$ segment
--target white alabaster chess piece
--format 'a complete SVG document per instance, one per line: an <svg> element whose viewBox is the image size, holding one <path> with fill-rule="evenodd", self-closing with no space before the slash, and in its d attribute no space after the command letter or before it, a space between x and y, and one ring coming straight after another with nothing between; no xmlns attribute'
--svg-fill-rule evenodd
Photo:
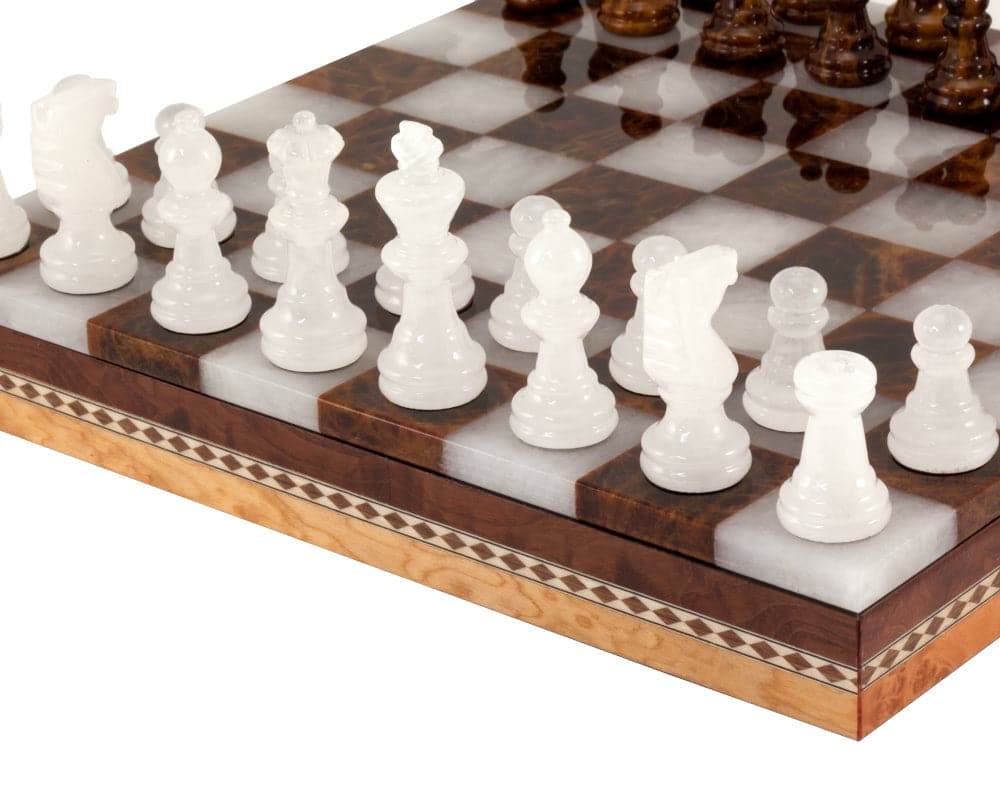
<svg viewBox="0 0 1000 800"><path fill-rule="evenodd" d="M59 218L59 229L40 247L41 277L48 286L58 291L74 294L96 294L120 288L132 280L138 268L133 239L112 225L110 214L122 201L121 165L115 162L101 135L101 127L105 117L117 111L116 85L113 81L79 76L60 82L50 94L32 105L32 160L40 201Z"/></svg>
<svg viewBox="0 0 1000 800"><path fill-rule="evenodd" d="M11 197L1 174L0 176L0 258L5 258L13 255L24 249L30 237L30 225L25 211ZM0 132L2 132L2 121L0 121Z"/></svg>
<svg viewBox="0 0 1000 800"><path fill-rule="evenodd" d="M349 259L346 241L340 232L348 218L348 209L331 195L329 185L331 164L344 148L344 140L333 127L318 124L313 112L303 111L296 114L281 141L286 186L275 217L281 235L288 243L289 263L286 281L278 292L275 305L264 314L260 322L263 354L275 365L291 371L316 372L338 369L357 361L367 348L366 317L362 310L352 304L337 275L348 267Z"/></svg>
<svg viewBox="0 0 1000 800"><path fill-rule="evenodd" d="M176 230L174 254L165 271L165 275L153 286L151 309L152 317L166 329L183 334L205 334L229 329L243 321L249 314L251 301L246 280L235 273L221 251L215 233L216 227L232 210L232 200L212 186L221 165L221 151L217 142L205 129L205 119L198 110L189 108L179 111L160 145L159 160L161 172L168 182L169 191L158 207L159 215Z"/></svg>
<svg viewBox="0 0 1000 800"><path fill-rule="evenodd" d="M539 295L527 302L522 311L524 324L539 337L540 343L536 365L528 377L527 384L512 399L510 425L515 435L527 444L548 449L569 449L589 446L605 440L614 432L619 420L614 394L599 382L595 372L588 364L583 340L597 322L600 312L597 304L580 292L590 273L592 262L592 253L585 240L570 227L571 217L565 211L558 209L544 213L542 231L533 238L525 254L523 263Z"/></svg>
<svg viewBox="0 0 1000 800"><path fill-rule="evenodd" d="M143 203L141 229L146 239L155 245L165 248L174 248L176 231L159 216L158 208L159 202L170 192L167 180L161 176L154 186L152 196ZM174 120L179 112L186 109L192 109L201 113L198 109L188 104L173 104L163 109L156 117L155 126L158 138L154 145L154 151L158 156L160 149L160 141L168 132ZM216 228L216 235L219 242L226 240L233 234L237 222L235 210L223 219ZM212 185L217 189L217 182Z"/></svg>
<svg viewBox="0 0 1000 800"><path fill-rule="evenodd" d="M402 306L405 277L395 270L390 262L384 260L376 272L375 299L381 307L392 314L400 315ZM448 278L454 308L459 312L471 304L476 289L470 268L463 258L462 262L450 270ZM403 195L398 198L398 203L419 203L422 196L422 192L418 191L411 199ZM409 168L400 165L400 169L404 171ZM420 183L416 180L414 186Z"/></svg>
<svg viewBox="0 0 1000 800"><path fill-rule="evenodd" d="M889 451L898 462L912 469L933 474L955 474L977 469L989 461L998 450L998 440L995 418L986 412L970 384L968 370L976 355L971 344L972 322L964 311L951 305L935 305L924 310L917 316L913 326L917 342L912 351L912 360L919 370L915 386L908 396L904 407L896 411L891 420L888 441Z"/></svg>
<svg viewBox="0 0 1000 800"><path fill-rule="evenodd" d="M652 236L642 241L635 247L632 258L634 270L629 286L637 299L634 315L627 323L625 331L616 338L612 345L609 367L612 378L623 388L633 393L652 396L659 395L659 387L646 372L643 363L643 338L644 316L643 287L646 273L652 269L662 268L688 251L680 242L668 236Z"/></svg>
<svg viewBox="0 0 1000 800"><path fill-rule="evenodd" d="M556 201L544 196L528 196L519 201L511 210L511 223L513 231L509 239L509 247L515 258L513 270L504 287L504 291L491 304L488 328L493 338L504 347L520 352L538 352L539 342L538 336L526 327L520 313L527 302L537 296L538 292L529 278L524 265L524 255L533 237L540 233L543 227L542 218L547 211L562 208Z"/></svg>
<svg viewBox="0 0 1000 800"><path fill-rule="evenodd" d="M400 168L382 178L376 186L376 198L394 224L399 235L383 248L382 261L404 280L401 314L390 343L378 356L379 387L384 396L397 405L418 410L438 410L456 407L472 401L484 390L487 380L484 348L471 338L455 307L450 276L465 263L468 252L466 245L448 229L465 193L465 183L458 174L439 165L443 146L427 125L406 121L392 140L392 149Z"/></svg>
<svg viewBox="0 0 1000 800"><path fill-rule="evenodd" d="M774 332L770 345L761 362L747 377L743 400L744 409L757 424L776 431L803 432L809 415L795 396L793 375L796 365L805 356L824 349L822 331L829 320L829 312L824 305L827 294L826 282L818 272L805 267L790 267L779 272L770 283L771 306L768 312L768 320Z"/></svg>
<svg viewBox="0 0 1000 800"><path fill-rule="evenodd" d="M892 509L887 487L877 476L869 461L864 428L861 414L874 398L877 373L871 361L857 353L833 350L814 353L802 359L793 371L796 396L809 414L804 436L800 461L792 475L780 488L776 514L782 526L792 534L811 541L834 543L857 541L877 534L888 524Z"/></svg>
<svg viewBox="0 0 1000 800"><path fill-rule="evenodd" d="M268 139L269 165L272 170L266 185L276 200L266 220L264 231L255 238L252 248L251 267L258 276L273 282L283 282L287 276L289 255L287 242L283 237L272 219L272 213L276 215L282 213L277 210L285 196L287 186L284 174L283 154L287 151L286 137L288 132L286 126L275 131Z"/></svg>
<svg viewBox="0 0 1000 800"><path fill-rule="evenodd" d="M656 486L681 493L702 493L723 490L739 482L748 473L752 461L747 430L727 416L723 405L739 372L735 357L711 325L727 288L737 281L737 252L730 247L710 246L679 257L666 266L646 272L643 292L644 304L643 363L667 405L664 418L649 428L642 437L640 465L645 476Z"/></svg>

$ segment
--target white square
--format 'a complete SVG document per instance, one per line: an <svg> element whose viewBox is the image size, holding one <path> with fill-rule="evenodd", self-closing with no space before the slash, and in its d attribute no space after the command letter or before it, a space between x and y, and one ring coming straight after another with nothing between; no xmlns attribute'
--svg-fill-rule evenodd
<svg viewBox="0 0 1000 800"><path fill-rule="evenodd" d="M38 261L0 275L0 325L51 343L83 353L88 353L87 321L148 292L163 273L163 265L141 258L136 276L128 285L115 291L92 295L73 295L61 293L49 288L41 279Z"/></svg>
<svg viewBox="0 0 1000 800"><path fill-rule="evenodd" d="M379 46L459 66L469 66L511 48L539 34L539 30L523 24L459 10L433 20L382 42Z"/></svg>
<svg viewBox="0 0 1000 800"><path fill-rule="evenodd" d="M685 7L675 27L665 34L655 36L627 37L611 33L600 24L593 12L586 13L580 19L570 21L554 30L575 38L584 39L608 46L649 54L661 53L678 44L699 35L708 15Z"/></svg>
<svg viewBox="0 0 1000 800"><path fill-rule="evenodd" d="M705 192L711 192L787 152L784 147L708 128L698 127L679 122L608 156L599 163L605 166Z"/></svg>
<svg viewBox="0 0 1000 800"><path fill-rule="evenodd" d="M983 139L984 135L949 126L916 118L889 110L866 112L829 132L803 145L800 149L804 152L903 177L915 177Z"/></svg>
<svg viewBox="0 0 1000 800"><path fill-rule="evenodd" d="M275 197L268 188L267 182L271 174L270 163L266 160L261 160L219 179L219 188L231 197L237 209L243 208L265 216L274 205ZM372 187L377 181L377 176L334 162L331 172L331 190L338 200L346 200Z"/></svg>
<svg viewBox="0 0 1000 800"><path fill-rule="evenodd" d="M664 234L677 238L689 251L712 245L726 245L736 248L739 258L739 271L745 272L822 230L824 226L818 223L717 196L705 196L628 239L629 243L637 243L648 236Z"/></svg>
<svg viewBox="0 0 1000 800"><path fill-rule="evenodd" d="M890 76L886 79L867 86L846 88L830 86L820 83L810 76L805 68L804 61L790 62L786 65L781 75L772 77L768 80L788 88L835 98L865 106L874 107L882 105L911 87L921 83L928 69L927 63L894 55ZM815 28L811 33L815 37Z"/></svg>
<svg viewBox="0 0 1000 800"><path fill-rule="evenodd" d="M446 154L442 160L443 165L458 172L466 182L466 197L471 200L500 208L510 207L522 198L554 184L583 169L587 163L542 150L488 137L482 137Z"/></svg>
<svg viewBox="0 0 1000 800"><path fill-rule="evenodd" d="M588 85L576 93L583 97L617 106L646 112L670 119L682 119L702 110L722 99L738 92L753 84L753 80L676 61L654 57L643 60L600 81Z"/></svg>
<svg viewBox="0 0 1000 800"><path fill-rule="evenodd" d="M295 113L305 110L312 111L320 124L335 126L366 113L371 106L336 96L289 84L282 84L246 100L207 116L207 126L264 143L274 131L290 123Z"/></svg>
<svg viewBox="0 0 1000 800"><path fill-rule="evenodd" d="M590 471L625 452L638 444L644 431L656 421L654 417L626 408L619 408L620 423L609 439L591 447L569 450L550 450L527 445L516 438L509 427L510 405L506 404L448 437L445 441L442 462L445 474L476 486L570 517L576 516L576 482Z"/></svg>
<svg viewBox="0 0 1000 800"><path fill-rule="evenodd" d="M996 233L1000 226L1000 201L963 194L923 183L909 183L898 187L835 222L837 227L918 249L954 258Z"/></svg>
<svg viewBox="0 0 1000 800"><path fill-rule="evenodd" d="M1000 271L962 261L954 261L938 269L873 309L882 314L912 321L923 309L936 304L948 304L960 307L969 315L973 324L973 338L984 342L1000 345Z"/></svg>
<svg viewBox="0 0 1000 800"><path fill-rule="evenodd" d="M387 107L397 112L479 133L486 133L560 98L559 93L539 86L533 86L489 74L462 71L438 80L388 103Z"/></svg>
<svg viewBox="0 0 1000 800"><path fill-rule="evenodd" d="M513 270L515 258L510 248L509 242L512 232L509 211L498 211L462 229L458 234L469 248L469 256L467 262L474 276L502 284L508 280ZM613 240L586 231L578 231L588 244L592 252L596 253L610 245Z"/></svg>
<svg viewBox="0 0 1000 800"><path fill-rule="evenodd" d="M388 344L390 336L384 332L368 329L368 348L359 361L340 370L318 373L300 373L283 370L271 364L261 352L261 333L256 330L202 357L199 364L201 390L203 394L252 410L313 431L318 431L318 399L321 394L373 368L379 353Z"/></svg>
<svg viewBox="0 0 1000 800"><path fill-rule="evenodd" d="M863 541L840 544L815 543L794 536L781 527L776 514L777 491L769 494L720 524L715 532L715 564L721 568L857 613L867 608L939 558L957 543L956 513L951 507L902 492L890 491L894 514L888 525L880 534Z"/></svg>

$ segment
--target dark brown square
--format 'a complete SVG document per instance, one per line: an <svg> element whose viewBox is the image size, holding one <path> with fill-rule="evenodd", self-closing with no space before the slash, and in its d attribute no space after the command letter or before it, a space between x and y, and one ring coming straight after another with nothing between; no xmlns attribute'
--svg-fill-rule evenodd
<svg viewBox="0 0 1000 800"><path fill-rule="evenodd" d="M828 224L882 195L902 183L903 179L846 163L793 151L758 168L717 190L717 194L751 204Z"/></svg>
<svg viewBox="0 0 1000 800"><path fill-rule="evenodd" d="M446 437L509 401L524 382L524 377L492 366L488 366L488 383L483 393L470 403L457 408L440 411L414 411L394 405L383 396L378 387L378 372L375 368L319 397L319 430L326 435L425 468L439 471Z"/></svg>
<svg viewBox="0 0 1000 800"><path fill-rule="evenodd" d="M976 196L1000 196L1000 159L996 152L997 138L987 138L918 176L916 180Z"/></svg>
<svg viewBox="0 0 1000 800"><path fill-rule="evenodd" d="M546 193L560 203L572 215L574 226L614 239L624 239L685 206L701 195L693 190L596 165L594 165L549 188Z"/></svg>
<svg viewBox="0 0 1000 800"><path fill-rule="evenodd" d="M136 146L116 156L116 159L126 167L130 176L142 179L148 182L155 183L160 177L158 158L155 152L154 147L156 140L153 139Z"/></svg>
<svg viewBox="0 0 1000 800"><path fill-rule="evenodd" d="M1000 455L996 455L986 465L975 471L957 475L934 475L913 471L896 462L889 453L887 439L889 431L889 421L872 431L867 436L870 460L877 474L889 487L949 505L957 510L958 541L964 540L1000 516Z"/></svg>
<svg viewBox="0 0 1000 800"><path fill-rule="evenodd" d="M512 48L476 64L473 69L539 86L570 92L602 79L646 58L645 54L621 48L603 45L551 31L547 31Z"/></svg>
<svg viewBox="0 0 1000 800"><path fill-rule="evenodd" d="M368 323L368 327L390 333L394 330L399 318L382 308L375 299L376 276L372 274L347 286L349 298L366 313ZM467 322L473 317L489 308L493 301L504 289L501 285L482 279L475 279L475 294L470 305L460 311L460 317Z"/></svg>
<svg viewBox="0 0 1000 800"><path fill-rule="evenodd" d="M819 272L826 279L830 298L870 309L921 279L949 261L948 258L837 228L828 228L752 270L748 275L768 281L784 268L791 266L807 266Z"/></svg>
<svg viewBox="0 0 1000 800"><path fill-rule="evenodd" d="M834 98L761 82L717 102L688 121L725 132L781 145L793 150L843 124L866 111L866 107Z"/></svg>
<svg viewBox="0 0 1000 800"><path fill-rule="evenodd" d="M343 231L344 236L353 241L380 248L397 236L394 226L377 201L374 188L350 198L346 202L350 215ZM466 199L461 204L451 227L452 231L458 231L494 213L497 209Z"/></svg>
<svg viewBox="0 0 1000 800"><path fill-rule="evenodd" d="M611 105L571 96L552 103L531 114L521 117L493 132L491 136L512 141L569 157L589 161L597 161L612 153L661 130L668 122L658 116L642 112L624 111Z"/></svg>
<svg viewBox="0 0 1000 800"><path fill-rule="evenodd" d="M580 479L577 484L577 515L581 520L617 531L625 531L631 537L655 546L667 548L710 563L714 561L714 533L718 524L777 488L790 476L796 459L752 446L753 464L748 475L734 487L712 494L688 495L663 490L647 480L639 465L640 447L636 447Z"/></svg>
<svg viewBox="0 0 1000 800"><path fill-rule="evenodd" d="M268 158L266 143L260 142L215 129L209 129L210 133L217 139L222 151L222 165L218 177L223 177L247 166Z"/></svg>
<svg viewBox="0 0 1000 800"><path fill-rule="evenodd" d="M878 372L877 394L902 402L913 388L917 371L911 359L910 354L915 341L911 322L868 311L849 321L826 336L826 345L828 349L850 350L864 355L873 362ZM990 345L974 341L978 360L997 349Z"/></svg>
<svg viewBox="0 0 1000 800"><path fill-rule="evenodd" d="M295 85L373 105L383 104L453 73L457 68L447 64L394 50L373 46L305 74L291 81Z"/></svg>
<svg viewBox="0 0 1000 800"><path fill-rule="evenodd" d="M28 241L23 249L13 255L0 259L0 275L10 272L20 267L28 265L39 260L41 244L56 232L51 229L32 222Z"/></svg>
<svg viewBox="0 0 1000 800"><path fill-rule="evenodd" d="M385 174L397 168L396 160L391 151L390 141L399 130L400 123L405 120L423 121L418 119L384 109L378 108L336 127L345 139L345 149L338 158L338 163L378 174ZM435 136L443 142L446 152L472 141L478 135L437 123L426 123L433 127Z"/></svg>
<svg viewBox="0 0 1000 800"><path fill-rule="evenodd" d="M196 391L200 390L199 360L202 356L256 330L261 316L274 303L273 299L252 293L252 307L248 318L238 326L223 332L204 335L183 335L168 331L157 324L150 314L151 295L147 293L89 320L87 325L89 354L107 361Z"/></svg>
<svg viewBox="0 0 1000 800"><path fill-rule="evenodd" d="M960 256L961 259L977 264L995 269L1000 269L1000 233L997 233L971 248Z"/></svg>

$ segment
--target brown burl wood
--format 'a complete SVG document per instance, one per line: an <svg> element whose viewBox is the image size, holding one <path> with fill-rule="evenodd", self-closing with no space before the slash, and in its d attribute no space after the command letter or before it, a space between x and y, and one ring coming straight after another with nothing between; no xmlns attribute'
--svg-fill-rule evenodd
<svg viewBox="0 0 1000 800"><path fill-rule="evenodd" d="M996 110L1000 95L1000 71L987 39L992 19L986 12L989 0L947 0L948 13L943 23L948 35L945 50L927 76L924 83L923 102L927 111L944 116L965 117L985 115Z"/></svg>
<svg viewBox="0 0 1000 800"><path fill-rule="evenodd" d="M679 0L602 0L597 16L604 29L614 34L639 37L660 35L669 31L675 26L680 16Z"/></svg>
<svg viewBox="0 0 1000 800"><path fill-rule="evenodd" d="M940 54L946 45L946 32L943 22L946 11L945 0L899 0L886 12L886 39L891 50L895 52L920 56L930 56Z"/></svg>
<svg viewBox="0 0 1000 800"><path fill-rule="evenodd" d="M10 433L372 566L632 660L851 738L857 737L857 695L664 628L465 557L399 535L378 526L340 514L279 491L187 460L176 454L131 440L14 398L0 394L0 416Z"/></svg>
<svg viewBox="0 0 1000 800"><path fill-rule="evenodd" d="M55 233L55 230L31 222L29 237L24 247L19 252L0 260L0 276L39 259L41 245L46 239Z"/></svg>
<svg viewBox="0 0 1000 800"><path fill-rule="evenodd" d="M580 0L506 0L506 9L519 13L531 14L546 13L568 9L577 8L581 8L580 4Z"/></svg>
<svg viewBox="0 0 1000 800"><path fill-rule="evenodd" d="M771 6L774 13L779 19L798 25L818 25L823 23L829 8L829 0L773 0Z"/></svg>
<svg viewBox="0 0 1000 800"><path fill-rule="evenodd" d="M858 616L716 568L459 482L161 381L0 327L0 366L107 405L290 470L456 528L475 531L479 536L652 597L664 599L698 613L788 644L843 664L856 664Z"/></svg>
<svg viewBox="0 0 1000 800"><path fill-rule="evenodd" d="M705 23L701 36L702 53L711 59L722 63L766 60L777 60L783 58L781 29L779 24L772 15L767 0L718 0L711 16Z"/></svg>
<svg viewBox="0 0 1000 800"><path fill-rule="evenodd" d="M805 60L805 68L814 79L826 85L845 87L855 87L876 83L887 77L891 66L891 58L886 44L877 34L867 14L867 0L831 0L829 12L816 41Z"/></svg>

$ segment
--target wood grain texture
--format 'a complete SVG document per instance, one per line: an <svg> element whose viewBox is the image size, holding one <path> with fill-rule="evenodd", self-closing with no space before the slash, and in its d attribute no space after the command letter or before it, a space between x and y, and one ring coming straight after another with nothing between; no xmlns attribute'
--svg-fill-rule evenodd
<svg viewBox="0 0 1000 800"><path fill-rule="evenodd" d="M867 735L899 711L953 672L1000 636L1000 596L995 596L942 634L895 669L863 691L860 697L860 737Z"/></svg>
<svg viewBox="0 0 1000 800"><path fill-rule="evenodd" d="M563 635L846 736L857 736L856 696L597 605L460 556L454 555L252 482L228 474L8 396L0 394L0 426L18 436L362 562Z"/></svg>

